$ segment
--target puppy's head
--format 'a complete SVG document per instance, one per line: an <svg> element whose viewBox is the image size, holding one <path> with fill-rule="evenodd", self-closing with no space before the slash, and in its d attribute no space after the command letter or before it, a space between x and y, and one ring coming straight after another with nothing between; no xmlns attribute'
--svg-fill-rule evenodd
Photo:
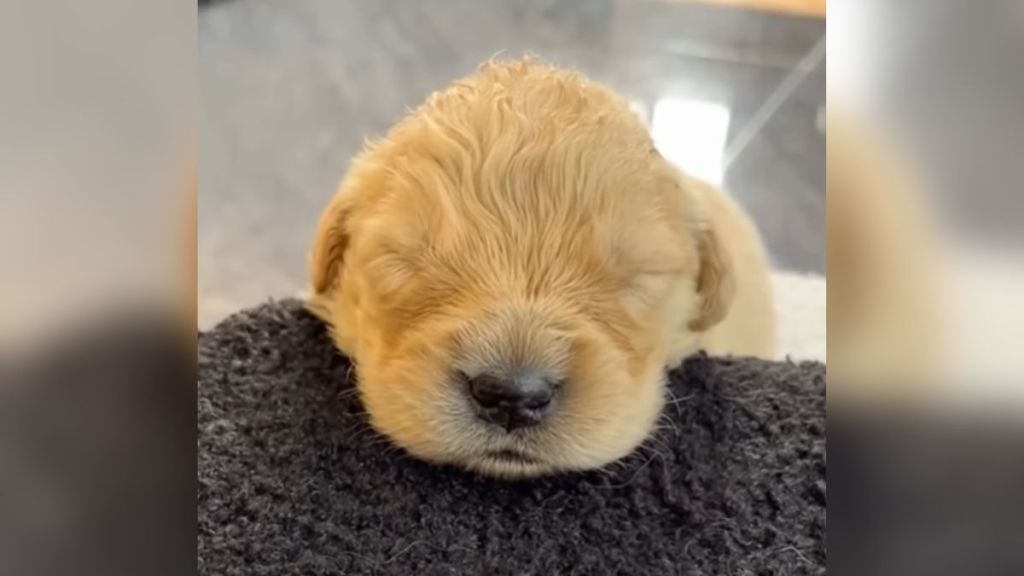
<svg viewBox="0 0 1024 576"><path fill-rule="evenodd" d="M475 75L434 96L359 157L321 219L313 251L311 308L329 324L338 347L356 362L359 390L375 427L415 456L504 476L523 476L600 466L632 451L650 431L661 409L663 368L691 348L696 334L720 320L729 302L729 264L685 180L654 152L645 129L612 93L573 74L526 62L487 65Z"/></svg>

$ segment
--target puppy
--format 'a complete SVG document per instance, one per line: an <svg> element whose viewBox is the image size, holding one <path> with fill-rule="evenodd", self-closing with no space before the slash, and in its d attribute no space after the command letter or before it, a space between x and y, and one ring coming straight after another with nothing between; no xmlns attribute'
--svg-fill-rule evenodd
<svg viewBox="0 0 1024 576"><path fill-rule="evenodd" d="M355 361L359 391L375 428L415 456L508 478L598 467L629 454L651 431L663 405L665 370L700 348L716 354L771 356L774 334L768 267L756 230L732 201L711 187L679 173L656 152L645 128L616 94L578 75L527 60L484 64L477 73L434 95L357 158L321 218L312 251L310 308L328 324L338 348Z"/></svg>

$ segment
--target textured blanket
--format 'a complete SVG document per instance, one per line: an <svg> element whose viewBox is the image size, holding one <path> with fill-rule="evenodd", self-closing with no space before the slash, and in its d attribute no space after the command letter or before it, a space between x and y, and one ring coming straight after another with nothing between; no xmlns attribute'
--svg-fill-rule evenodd
<svg viewBox="0 0 1024 576"><path fill-rule="evenodd" d="M295 301L284 301L237 314L199 336L199 574L399 574L404 575L497 574L687 574L822 574L825 569L825 370L822 364L694 357L669 374L669 400L659 428L633 455L602 470L527 481L495 480L411 459L371 430L358 400L348 361L333 348L322 325Z"/></svg>

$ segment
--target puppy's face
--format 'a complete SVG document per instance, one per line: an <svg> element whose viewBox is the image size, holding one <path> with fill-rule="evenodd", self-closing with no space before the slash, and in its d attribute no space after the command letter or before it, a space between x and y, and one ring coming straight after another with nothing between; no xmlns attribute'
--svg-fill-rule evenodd
<svg viewBox="0 0 1024 576"><path fill-rule="evenodd" d="M338 346L356 362L359 390L374 427L416 456L497 475L523 476L600 466L632 451L650 431L661 409L663 368L692 347L695 331L709 327L725 313L720 287L729 269L697 206L690 205L683 180L652 150L645 130L613 95L570 74L525 63L491 66L433 98L356 161L344 184L322 217L312 261L314 295L310 307L329 323Z"/></svg>

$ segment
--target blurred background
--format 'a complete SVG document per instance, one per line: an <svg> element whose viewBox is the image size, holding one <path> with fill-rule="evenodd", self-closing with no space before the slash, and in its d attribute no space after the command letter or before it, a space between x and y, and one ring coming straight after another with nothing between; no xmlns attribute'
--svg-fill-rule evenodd
<svg viewBox="0 0 1024 576"><path fill-rule="evenodd" d="M886 240L881 249L859 255L866 267L842 277L829 268L829 374L839 361L855 357L847 341L832 341L835 329L844 327L831 312L835 308L853 308L838 291L863 292L872 282L878 289L876 309L890 319L864 327L858 341L885 341L891 355L908 355L905 349L933 336L942 341L920 349L919 363L929 368L918 378L948 384L956 402L980 400L990 407L1024 406L1024 359L1019 352L1024 343L1024 308L1018 301L1024 290L1024 199L1020 161L1024 156L1024 70L1019 61L1024 51L1024 2L1017 0L962 1L958 0L830 0L827 49L830 66L828 80L829 110L844 114L878 143L876 154L891 165L885 168L914 182L890 186L851 181L850 197L874 197L883 203L856 231L859 247ZM850 212L829 213L829 251L834 233L854 219ZM889 262L884 271L876 263L902 250L902 263ZM832 130L829 142L830 175L834 167L831 152L835 138L847 136ZM899 287L874 281L883 275L898 279ZM862 367L874 363L877 357L869 355L856 359ZM850 167L864 175L875 171L873 166ZM926 221L924 234L906 232ZM830 206L836 191L829 180ZM915 308L913 320L902 312ZM900 220L889 218L898 211L904 214ZM917 329L913 338L904 328ZM895 234L881 234L887 226Z"/></svg>
<svg viewBox="0 0 1024 576"><path fill-rule="evenodd" d="M181 200L187 166L194 162L197 90L196 86L195 7L178 2L110 0L88 3L39 3L15 0L0 5L0 69L4 78L0 98L0 366L7 350L22 352L64 332L68 327L131 305L173 305L185 288L181 273L188 269L181 248L187 211Z"/></svg>
<svg viewBox="0 0 1024 576"><path fill-rule="evenodd" d="M1024 151L1024 67L1019 59L1024 52L1024 3L1019 0L988 0L981 2L954 0L830 0L828 50L831 63L830 89L867 113L893 137L898 139L925 175L928 195L947 222L946 232L981 242L1020 247L1024 234L1019 219L1024 213L1020 160Z"/></svg>
<svg viewBox="0 0 1024 576"><path fill-rule="evenodd" d="M490 56L534 53L554 63L579 70L623 94L648 125L661 152L686 170L721 185L744 205L760 227L774 265L781 271L823 274L825 261L825 37L824 0L675 1L655 0L225 0L200 4L198 20L200 107L199 269L200 327L205 328L232 312L268 299L295 296L307 287L306 264L316 220L366 137L382 136L392 123L434 91L471 72ZM818 306L815 324L823 360L823 306ZM816 295L824 301L823 283Z"/></svg>

